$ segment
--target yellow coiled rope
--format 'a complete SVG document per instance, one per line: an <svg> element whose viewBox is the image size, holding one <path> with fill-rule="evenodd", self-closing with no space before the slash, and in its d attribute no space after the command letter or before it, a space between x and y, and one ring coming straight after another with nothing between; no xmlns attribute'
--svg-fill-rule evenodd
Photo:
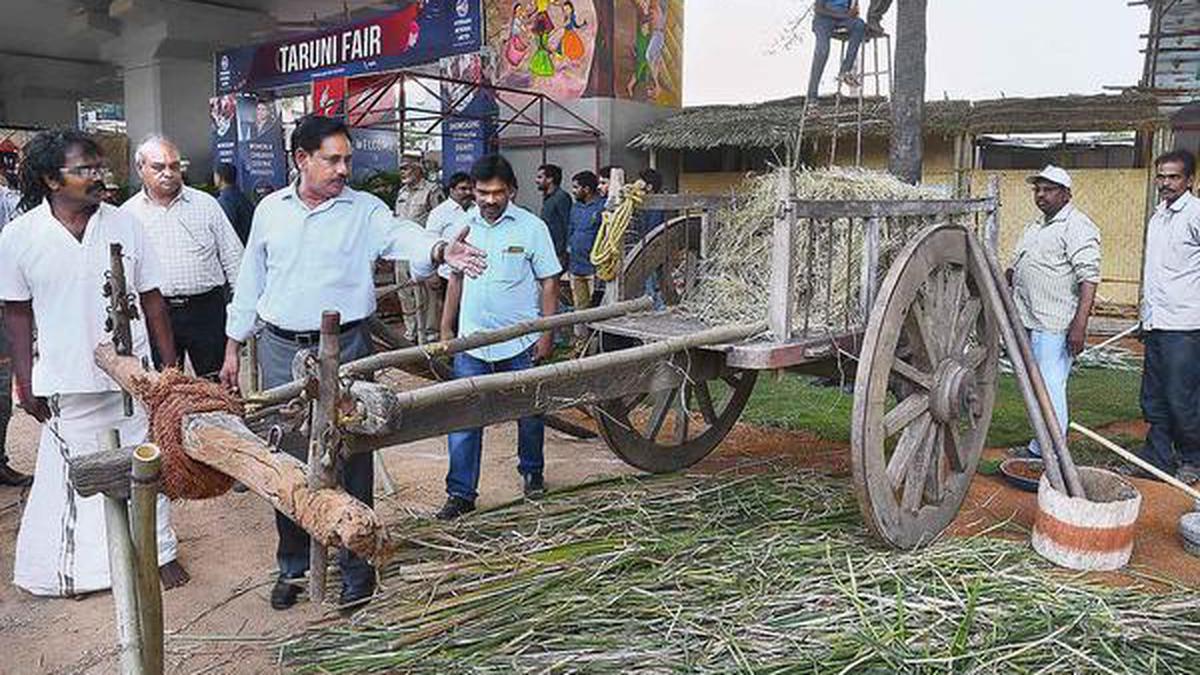
<svg viewBox="0 0 1200 675"><path fill-rule="evenodd" d="M620 201L615 210L603 212L601 225L590 254L590 260L596 269L595 276L604 281L612 281L620 272L625 234L635 214L640 208L646 193L644 183L640 180L623 186L620 192Z"/></svg>

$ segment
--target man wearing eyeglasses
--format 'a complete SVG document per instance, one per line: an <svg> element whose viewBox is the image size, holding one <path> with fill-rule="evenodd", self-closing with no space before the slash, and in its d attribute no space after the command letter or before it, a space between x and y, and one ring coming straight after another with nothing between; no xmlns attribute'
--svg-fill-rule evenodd
<svg viewBox="0 0 1200 675"><path fill-rule="evenodd" d="M166 361L156 349L154 355L156 365L173 365L183 368L183 359L188 357L197 376L217 377L224 360L227 287L232 287L237 275L243 250L241 242L219 203L208 194L184 185L179 151L169 139L153 135L138 146L135 155L135 165L144 187L120 207L143 224L148 239L158 255L163 273L162 292L168 305L175 344L175 362Z"/></svg>
<svg viewBox="0 0 1200 675"><path fill-rule="evenodd" d="M140 226L131 216L102 201L107 173L99 146L88 136L75 130L41 132L25 145L20 181L23 213L0 232L0 299L5 303L4 322L11 349L13 373L19 406L43 425L32 487L17 538L13 583L36 595L73 596L110 587L102 497L79 498L68 480L66 458L97 452L99 435L116 428L123 444L141 443L147 436L148 418L139 404L127 418L119 386L94 364L94 347L111 339L105 329L107 301L101 293L110 265L109 244L121 243L128 287L141 311L131 325L133 356L149 357L151 339L169 363L174 360L174 346L166 306L159 291L160 277L157 259ZM187 582L188 576L176 560L176 538L169 525L169 502L159 496L157 530L161 580L167 589ZM33 352L33 326L38 328L38 355L35 363Z"/></svg>
<svg viewBox="0 0 1200 675"><path fill-rule="evenodd" d="M1039 173L1026 179L1033 187L1034 202L1043 215L1026 227L1014 253L1014 260L1007 273L1020 319L1029 334L1033 354L1044 380L1060 427L1065 435L1068 422L1067 381L1074 358L1084 349L1087 327L1100 277L1101 250L1099 230L1090 218L1072 204L1072 180L1067 171L1050 164ZM1041 448L1035 439L1016 453L1040 458Z"/></svg>

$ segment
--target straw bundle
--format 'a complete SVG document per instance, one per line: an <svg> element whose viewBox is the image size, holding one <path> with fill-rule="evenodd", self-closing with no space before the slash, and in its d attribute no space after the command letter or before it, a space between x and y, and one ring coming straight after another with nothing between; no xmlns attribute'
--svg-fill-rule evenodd
<svg viewBox="0 0 1200 675"><path fill-rule="evenodd" d="M694 289L683 297L680 312L710 324L759 321L765 318L770 282L773 221L777 206L774 174L750 178L732 205L716 214ZM858 299L863 219L801 220L791 255L797 271L795 329L810 328L839 328L859 322ZM933 199L946 196L935 189L906 184L886 173L867 169L834 167L826 169L797 171L793 174L794 192L798 200L877 201ZM887 263L910 234L921 225L916 219L898 219L883 224L881 261Z"/></svg>
<svg viewBox="0 0 1200 675"><path fill-rule="evenodd" d="M1187 592L1155 596L1097 586L1053 571L1024 545L992 538L948 539L914 554L882 550L866 537L852 498L842 483L816 474L789 470L761 475L624 479L554 495L540 505L515 505L479 514L452 527L434 523L412 524L397 536L409 542L400 563L384 571L388 591L355 617L354 623L317 626L282 645L285 663L312 672L473 672L702 672L1192 672L1199 656L1200 599Z"/></svg>

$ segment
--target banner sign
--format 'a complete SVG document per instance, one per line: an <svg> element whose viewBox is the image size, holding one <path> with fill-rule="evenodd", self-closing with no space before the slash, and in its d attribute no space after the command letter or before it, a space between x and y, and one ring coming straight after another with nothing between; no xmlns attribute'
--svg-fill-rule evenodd
<svg viewBox="0 0 1200 675"><path fill-rule="evenodd" d="M312 84L312 109L314 114L327 117L337 117L343 114L343 105L346 95L346 78L341 77L326 79L314 80Z"/></svg>
<svg viewBox="0 0 1200 675"><path fill-rule="evenodd" d="M398 135L396 131L388 129L371 129L351 128L351 134L353 149L352 180L361 181L378 172L395 172L399 170L398 153Z"/></svg>
<svg viewBox="0 0 1200 675"><path fill-rule="evenodd" d="M237 169L239 189L254 201L286 185L287 179L287 163L284 146L282 124L274 102L249 95L239 94L218 96L210 99L210 119L211 139L215 164L228 163Z"/></svg>
<svg viewBox="0 0 1200 675"><path fill-rule="evenodd" d="M490 151L492 141L496 134L496 119L499 113L498 105L490 89L471 85L486 84L488 68L479 54L469 54L442 59L441 66L442 74L457 82L443 82L441 87L442 109L446 116L441 123L443 178L447 179L456 172L460 171L469 173L474 162Z"/></svg>
<svg viewBox="0 0 1200 675"><path fill-rule="evenodd" d="M259 90L307 83L313 80L392 70L435 61L444 56L479 51L483 42L481 0L428 0L409 4L406 8L340 27L268 43L222 51L215 56L215 89L218 94Z"/></svg>

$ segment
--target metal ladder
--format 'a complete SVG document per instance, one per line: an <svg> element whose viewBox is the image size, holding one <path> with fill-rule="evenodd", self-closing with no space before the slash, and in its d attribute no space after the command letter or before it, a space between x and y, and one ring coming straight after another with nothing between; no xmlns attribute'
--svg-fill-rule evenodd
<svg viewBox="0 0 1200 675"><path fill-rule="evenodd" d="M855 159L855 167L862 165L863 118L866 92L869 78L873 81L873 96L891 98L892 94L892 49L891 36L887 33L877 36L868 37L862 42L856 68L861 86L857 87L856 106L853 113L854 122L843 122L842 102L844 90L848 96L854 93L839 77L834 101L833 120L833 128L831 132L829 165L835 166L839 132L844 127L854 127L856 144ZM838 40L840 44L838 64L843 63L847 49L848 31L840 29L833 34L833 39ZM869 46L871 50L873 63L872 71L865 70ZM884 54L884 63L882 67L880 61L881 41Z"/></svg>

